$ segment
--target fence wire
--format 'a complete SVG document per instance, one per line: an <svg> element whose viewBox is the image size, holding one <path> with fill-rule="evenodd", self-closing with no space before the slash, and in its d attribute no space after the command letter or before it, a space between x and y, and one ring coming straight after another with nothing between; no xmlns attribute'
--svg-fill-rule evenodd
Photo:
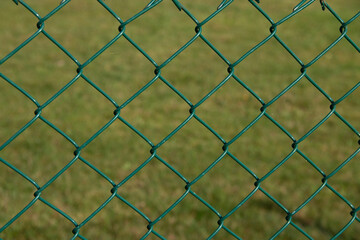
<svg viewBox="0 0 360 240"><path fill-rule="evenodd" d="M233 0L222 0L216 10L201 22L179 0L171 0L174 5L193 22L194 34L187 42L165 61L158 63L127 34L127 29L132 27L132 22L160 5L163 0L152 0L139 12L125 20L109 7L108 1L96 0L119 23L116 36L92 56L82 63L75 56L55 39L47 30L46 22L63 9L72 0L62 0L59 5L43 17L24 0L12 0L18 7L31 13L38 20L34 21L36 28L32 35L0 60L0 67L26 46L37 39L41 35L45 36L49 42L65 53L70 60L77 65L76 76L68 81L59 91L42 103L9 77L0 72L1 79L27 98L34 104L34 109L29 109L36 115L8 139L1 139L0 153L11 143L21 135L36 122L43 122L52 128L72 145L74 150L74 157L44 184L40 184L30 176L12 164L11 160L0 158L1 164L0 169L7 168L24 178L35 189L32 200L5 223L0 227L0 234L5 233L10 226L17 224L17 220L36 203L44 204L55 213L59 214L73 225L72 235L71 239L88 239L82 232L82 228L86 225L111 202L119 201L125 204L146 221L146 225L137 227L147 229L141 239L153 238L168 239L156 230L157 223L168 220L164 217L177 207L181 207L181 202L190 195L194 197L211 212L217 215L217 227L206 239L212 239L221 231L226 231L229 238L242 239L247 239L246 234L237 234L229 223L229 217L247 207L245 203L252 201L253 194L261 191L266 197L282 209L285 217L285 224L275 230L270 239L275 239L288 228L292 228L299 233L306 239L313 239L312 235L293 220L322 190L327 189L348 206L348 215L350 219L342 228L337 230L331 239L335 239L339 237L351 226L359 224L359 202L351 202L328 182L333 177L359 154L360 148L354 149L353 153L333 170L329 172L322 169L300 149L301 144L332 116L338 118L359 140L360 132L353 124L337 111L337 106L356 91L360 85L359 81L341 97L334 99L312 79L309 70L316 62L321 61L324 55L333 49L336 44L345 42L350 43L354 52L360 52L360 47L347 33L351 31L353 23L359 20L360 11L347 20L343 20L331 6L326 1L304 0L297 4L290 14L278 21L274 21L270 15L262 9L260 1L249 0L248 3L261 13L263 18L268 22L269 32L268 36L258 43L235 61L231 61L202 34L203 30L215 16L222 13L224 9L232 7ZM113 106L113 117L93 135L81 144L73 139L54 123L44 117L42 113L46 109L51 108L51 103L69 89L73 84L81 79L94 89L103 95ZM116 102L111 95L107 93L98 86L83 72L89 66L112 45L117 43L121 38L127 41L141 53L143 57L153 65L154 77L124 102ZM185 120L181 123L159 142L153 143L149 137L125 119L122 110L143 93L147 91L155 82L162 82L188 106L189 113ZM150 156L130 174L119 181L112 179L89 161L82 156L82 152L92 142L104 132L108 130L115 122L127 127L147 143ZM71 167L76 162L81 162L87 165L100 176L111 184L108 198L93 212L85 218L82 222L78 222L72 217L72 213L60 208L43 197L43 192ZM227 76L219 82L217 86L210 91L197 102L191 102L187 96L173 85L163 76L162 71L180 54L193 44L195 40L199 40L218 56L227 66ZM292 57L298 64L299 76L284 88L269 101L264 101L255 90L251 89L244 81L237 76L235 70L246 59L270 40L276 40ZM195 179L188 179L176 168L163 159L159 153L159 149L169 140L182 130L191 120L200 123L214 136L221 142L218 147L222 149L222 154L209 165ZM228 141L199 116L196 110L227 83L230 79L235 81L257 101L261 104L258 115L244 128ZM123 185L154 161L157 161L173 172L183 182L182 186L184 190L181 196L156 218L150 218L131 201L127 200L119 191ZM320 53L309 62L303 62L278 34L278 27L304 10L312 4L318 4L319 11L324 10L323 14L328 14L338 21L339 37L329 45ZM291 152L277 163L264 176L259 176L239 158L232 153L230 146L239 139L261 119L269 119L272 124L282 131L283 135L291 139ZM279 98L306 80L322 95L328 100L329 112L307 132L299 138L295 138L288 129L279 123L276 118L267 113L267 109L277 102ZM238 203L234 208L225 213L218 210L193 190L193 186L226 157L230 157L253 178L253 189L244 199L237 199ZM277 198L265 190L262 184L294 155L301 156L319 175L318 182L313 184L322 183L309 197L292 211ZM8 182L0 182L3 187ZM359 181L356 176L352 181Z"/></svg>

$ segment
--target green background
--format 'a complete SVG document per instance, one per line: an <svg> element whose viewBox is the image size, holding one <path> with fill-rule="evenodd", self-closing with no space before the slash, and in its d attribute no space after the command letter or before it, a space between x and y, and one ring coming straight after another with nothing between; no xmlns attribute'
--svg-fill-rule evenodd
<svg viewBox="0 0 360 240"><path fill-rule="evenodd" d="M32 96L39 104L43 104L76 76L77 65L43 34L39 35L0 66L0 72ZM44 30L66 49L81 63L85 62L119 33L119 22L96 1L73 0L46 21ZM18 169L42 186L74 158L75 147L65 138L44 122L38 119L0 152L0 158ZM114 105L82 78L80 78L42 111L41 116L59 129L80 146L114 117ZM83 69L83 74L120 105L154 78L155 66L122 36L114 44ZM183 11L179 11L171 0L165 0L129 24L124 32L159 65L165 61L195 35L196 24ZM271 24L249 1L234 1L202 27L202 34L230 63L234 62L269 35ZM120 116L156 146L189 116L190 106L159 79L121 110ZM125 178L151 156L151 146L119 119L81 150L81 156L117 184ZM228 76L228 65L199 37L160 71L162 76L194 105ZM78 160L40 194L42 198L67 214L79 224L83 221L111 196L112 185L82 161ZM301 66L279 42L272 38L234 68L235 75L266 103L277 95L300 75ZM141 170L117 190L119 194L153 221L184 194L186 183L155 157ZM261 113L262 104L247 90L232 78L196 109L196 116L201 119L227 142L232 139ZM223 153L223 143L210 131L193 117L186 125L156 150L158 155L191 182ZM305 65L341 36L340 23L328 10L323 11L318 1L277 27L277 35ZM229 152L261 179L291 152L293 141L277 126L264 116L229 146ZM265 111L296 139L300 139L330 112L330 101L304 77ZM192 191L224 216L255 189L255 179L227 154L220 162L191 187ZM334 114L325 123L297 146L327 176L359 148L359 136ZM292 213L322 185L323 176L299 154L295 154L260 184L262 188ZM342 40L306 70L309 77L336 102L360 81L360 54L346 39ZM292 221L314 239L331 239L352 219L350 207L328 187L324 187L307 205L294 215ZM286 213L259 189L249 200L224 221L224 225L242 239L268 239L286 224ZM190 194L154 226L154 230L166 239L206 239L217 229L219 217L197 198ZM140 239L147 231L148 222L122 201L114 197L109 204L80 229L80 234L88 239ZM71 239L74 225L52 208L39 200L0 235L4 239ZM0 4L0 61L35 32L38 20L22 6L3 0ZM35 104L0 77L0 146L34 117ZM14 171L0 162L0 227L4 225L33 199L36 188ZM328 180L328 184L356 208L360 204L359 153ZM358 131L360 127L360 90L356 90L336 106L336 111ZM140 0L106 0L106 4L125 21L143 9L148 2ZM200 1L182 0L182 4L200 23L215 11L220 2L214 0ZM261 1L259 6L276 22L291 13L297 1ZM328 0L329 5L346 22L360 10L359 0L335 1ZM27 0L27 4L43 17L58 5L59 1ZM360 47L360 18L356 18L348 27L347 35ZM342 234L339 239L358 239L360 226L358 217ZM289 225L276 239L307 239L300 231ZM213 239L236 239L222 228ZM153 233L146 239L159 239Z"/></svg>

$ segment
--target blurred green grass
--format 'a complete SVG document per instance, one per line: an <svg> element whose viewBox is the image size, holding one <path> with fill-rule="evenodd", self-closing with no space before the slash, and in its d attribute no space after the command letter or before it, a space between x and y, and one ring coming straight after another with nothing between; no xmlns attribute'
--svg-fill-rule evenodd
<svg viewBox="0 0 360 240"><path fill-rule="evenodd" d="M60 50L41 34L1 66L0 72L20 86L42 104L75 76L77 66ZM45 30L82 63L118 34L118 22L96 1L73 1L45 22ZM61 135L38 119L34 124L0 152L0 157L24 172L42 186L73 158L74 147ZM82 79L80 79L42 111L42 116L52 123L81 145L113 117L114 105ZM83 70L84 74L120 105L154 77L154 66L125 39L121 38ZM127 26L126 33L160 65L194 35L195 24L169 0L163 2ZM203 27L203 35L232 63L268 35L270 24L248 1L236 1ZM156 145L189 116L189 106L162 82L158 81L122 110L121 116L152 141ZM150 156L150 146L120 121L116 122L81 151L81 156L99 169L117 183L133 171ZM198 39L163 69L161 75L195 104L227 76L227 66L211 49ZM78 161L42 193L43 198L68 214L80 223L110 196L111 185L82 162ZM267 102L300 75L300 66L282 46L272 39L234 68L236 75ZM176 169L190 181L194 179L222 154L222 143L196 120L192 120L158 150L158 155ZM149 217L153 221L184 193L184 182L159 161L155 159L119 189L120 194ZM232 78L196 110L196 114L224 138L228 142L258 115L261 104ZM339 36L340 25L328 11L322 12L319 3L315 3L277 28L278 35L304 63L309 62ZM283 132L264 117L229 147L229 151L261 178L291 152L292 142ZM308 81L304 79L268 108L267 112L298 140L328 113L330 103ZM224 215L232 209L254 189L254 179L228 156L190 188ZM336 117L332 117L299 145L299 149L328 175L358 148L358 137ZM360 80L360 55L347 41L343 40L307 70L310 77L336 101ZM300 156L296 154L261 184L263 188L292 212L321 185L322 176ZM286 223L284 211L259 191L225 221L225 226L244 239L268 239ZM218 217L193 196L189 195L153 228L167 239L205 239L217 228ZM315 239L330 239L351 219L349 207L326 187L312 201L293 217L293 221ZM147 221L119 200L115 199L79 231L89 239L138 239L146 233ZM73 224L39 201L0 235L4 239L71 239ZM0 59L6 55L36 31L36 19L21 6L17 6L11 1L0 1ZM0 80L0 145L33 118L36 106L6 82ZM34 187L4 165L0 165L0 227L4 224L33 199ZM357 156L329 180L329 184L356 207L360 204L359 157ZM359 131L359 88L336 107L338 111ZM119 16L126 20L142 9L147 1L105 1ZM220 1L210 0L205 3L183 0L183 4L201 22L215 10ZM295 3L282 0L277 2L263 1L260 5L275 21L290 13ZM359 0L329 1L329 5L346 21L360 10ZM58 1L30 0L26 2L43 16L57 6ZM341 235L340 239L358 239L360 224L356 221ZM360 19L356 19L349 27L348 34L360 46ZM294 228L290 226L276 239L306 239ZM213 239L233 239L231 235L222 229ZM146 239L157 239L155 235Z"/></svg>

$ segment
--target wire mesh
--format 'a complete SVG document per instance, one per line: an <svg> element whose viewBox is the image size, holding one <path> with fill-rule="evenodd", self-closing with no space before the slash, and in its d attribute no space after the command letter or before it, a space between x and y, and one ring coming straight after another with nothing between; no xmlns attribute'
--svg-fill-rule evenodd
<svg viewBox="0 0 360 240"><path fill-rule="evenodd" d="M193 13L178 0L171 0L178 10L192 21L194 29L193 36L167 59L159 63L132 38L127 32L135 21L162 4L163 0L152 0L139 12L125 20L103 0L96 1L118 22L117 34L93 55L84 61L79 60L47 31L47 22L72 1L62 0L58 6L44 16L41 15L24 0L12 0L20 8L34 15L36 28L32 35L0 60L0 67L28 45L43 36L53 45L62 51L76 66L73 77L54 94L43 102L39 100L1 71L0 78L33 103L34 117L7 139L1 139L0 153L28 129L37 122L43 122L72 145L74 157L42 185L10 162L12 161L1 157L1 169L7 168L23 178L35 189L31 201L1 226L0 233L5 233L10 226L18 224L18 219L35 205L41 203L68 221L73 227L71 239L87 239L87 236L82 234L82 229L88 224L111 202L122 202L148 223L137 228L147 229L141 239L153 238L168 239L166 235L161 234L156 228L159 223L167 220L166 216L177 208L181 208L181 202L192 196L217 217L217 226L206 239L213 239L222 231L226 232L228 238L247 239L246 233L235 233L231 223L231 216L246 209L247 203L252 201L255 194L260 192L281 209L286 222L279 229L275 229L270 239L278 238L286 229L293 228L305 239L315 239L293 219L325 189L330 190L334 196L347 205L349 220L332 235L331 239L339 238L349 227L359 225L360 219L357 214L359 210L358 202L352 202L330 184L329 180L335 176L359 154L360 148L356 149L334 169L327 171L318 166L314 160L302 151L301 145L332 117L336 117L354 136L360 145L360 133L353 123L337 111L337 106L354 93L360 86L359 81L349 89L341 97L333 99L330 94L318 85L317 80L312 78L309 72L313 65L324 58L337 44L349 43L355 52L360 53L360 47L350 36L354 22L359 21L360 11L346 21L324 0L320 0L319 12L333 17L338 22L339 36L310 61L304 62L287 44L280 35L281 31L280 26L294 18L308 7L319 2L314 0L304 0L295 5L292 12L278 21L274 21L270 15L262 9L260 1L249 0L248 4L258 11L267 22L270 33L235 61L231 61L202 33L209 22L226 9L232 7L234 0L222 0L215 11L202 21L198 20ZM84 71L100 56L121 39L125 40L141 54L144 59L152 64L154 75L151 80L132 93L130 98L123 102L115 101L113 96L94 83ZM72 85L82 80L89 86L105 97L112 105L113 116L90 137L81 144L69 136L66 131L44 116L43 112L52 108L52 103L69 90ZM102 170L82 156L82 152L90 146L93 141L116 124L125 126L145 142L150 153L147 159L128 175L119 181L108 176ZM81 162L89 167L110 184L108 198L81 222L77 222L72 214L46 198L43 193L51 186L77 162ZM161 82L187 106L189 113L167 136L156 142L151 141L149 136L126 119L124 109L154 85ZM191 101L185 93L177 88L162 74L171 62L190 47L195 41L199 41L217 56L225 65L226 77L196 102ZM263 100L257 91L253 89L239 77L235 70L249 57L259 50L271 40L276 40L297 64L299 73L296 78L268 101ZM184 127L194 121L205 127L207 132L216 137L222 150L221 154L195 177L190 179L183 175L181 171L164 159L159 152L163 145L182 131ZM239 131L228 141L196 112L214 95L230 81L234 81L255 100L259 103L259 113L249 124ZM121 187L155 161L172 171L182 183L183 192L169 207L155 218L149 216L121 193ZM282 134L291 141L289 145L290 153L275 164L263 175L257 175L241 158L234 155L230 147L241 138L262 119L269 119L272 125L281 130ZM304 82L310 83L318 94L325 97L329 108L327 114L304 134L297 138L272 115L268 113L269 107L275 105L282 96ZM250 193L241 199L237 199L237 204L229 211L221 211L193 190L195 185L227 157L230 158L252 178L254 184ZM310 168L318 173L318 181L314 185L321 183L302 203L292 210L278 198L269 193L263 185L273 175L294 156L302 158ZM359 181L355 175L350 181ZM0 182L1 186L5 186L8 182Z"/></svg>

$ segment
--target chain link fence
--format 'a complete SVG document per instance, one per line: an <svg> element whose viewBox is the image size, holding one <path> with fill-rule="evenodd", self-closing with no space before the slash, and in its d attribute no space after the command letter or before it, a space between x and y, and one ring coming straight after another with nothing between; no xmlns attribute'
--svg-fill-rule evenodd
<svg viewBox="0 0 360 240"><path fill-rule="evenodd" d="M2 194L2 212L6 213L0 219L0 239L28 239L41 238L43 230L34 228L27 229L28 233L24 232L26 228L18 226L24 224L21 218L37 206L43 206L46 211L50 211L50 218L45 220L45 224L51 224L52 218L60 219L67 224L72 226L70 230L56 228L56 231L62 232L66 231L70 239L94 239L91 234L87 235L85 229L100 217L100 225L105 231L110 223L106 220L106 216L98 217L108 209L115 215L125 211L116 232L135 232L130 239L183 239L182 235L177 236L170 234L160 226L165 222L175 221L175 226L171 225L168 229L180 227L178 225L184 224L185 228L178 228L190 239L199 239L205 236L206 239L255 239L248 232L252 229L259 232L263 231L269 234L262 236L267 239L324 239L328 237L332 239L357 239L360 219L357 214L359 210L359 178L357 169L359 168L358 158L360 149L358 118L348 117L350 113L358 116L359 110L355 105L347 109L345 113L338 110L343 102L352 97L356 97L356 93L360 85L359 75L355 76L355 80L351 82L346 79L338 79L336 85L329 80L329 85L333 84L335 89L342 89L341 85L349 86L345 81L350 82L351 86L336 97L321 85L318 78L314 77L311 71L317 63L325 60L338 45L347 45L357 57L360 50L359 43L353 35L359 31L360 11L345 20L331 5L331 1L304 0L299 3L292 3L294 9L284 9L289 13L277 20L262 7L263 2L251 0L242 2L257 12L256 18L260 19L265 21L267 36L259 41L252 40L251 45L244 53L232 60L221 50L222 46L216 45L212 39L204 32L218 15L227 15L226 10L234 7L239 1L227 0L221 1L217 7L201 21L189 3L176 0L152 0L134 14L128 13L129 17L125 18L115 9L111 7L115 0L101 0L93 1L107 13L117 23L117 28L109 34L117 33L102 46L96 46L98 50L93 55L82 60L76 56L77 50L71 50L66 47L66 42L57 40L56 34L66 34L67 25L64 23L63 29L59 28L55 34L51 33L52 26L49 22L67 8L75 8L80 5L71 5L74 1L64 0L57 6L44 14L40 14L30 1L22 0L13 0L13 7L26 14L30 13L35 17L33 22L28 23L31 27L36 26L31 35L26 40L16 39L22 43L12 49L6 49L0 53L0 78L5 87L1 90L3 97L0 96L2 108L6 110L5 105L11 106L11 100L14 95L24 95L23 101L31 104L22 115L30 112L35 114L20 127L13 129L11 123L11 114L2 109L1 128L10 130L11 134L5 134L5 131L1 131L0 140L0 172L4 173L0 183ZM46 97L40 98L36 97L38 86L34 85L32 89L10 76L5 71L13 66L6 64L14 58L42 36L47 43L59 50L57 54L65 54L67 61L71 61L72 73L56 73L67 76L64 84L59 83L57 91ZM184 22L176 23L188 29L191 25L192 35L165 60L155 61L152 50L145 50L140 42L148 40L146 39L136 39L136 34L130 33L133 23L152 12L166 3L176 7L178 14L184 18ZM194 101L187 91L173 83L173 79L166 78L166 71L170 66L174 62L184 54L192 51L191 47L199 43L206 50L205 59L212 54L221 62L219 66L226 75L223 79L217 79L217 83L208 90L208 86L206 80L197 84L203 89L203 95ZM111 79L110 86L105 89L87 74L87 70L99 63L95 61L110 52L110 59L116 55L122 56L122 52L111 52L111 47L117 45L120 41L127 42L127 48L135 49L134 55L151 65L153 75L147 75L140 80L140 85L128 89L125 83L122 87L129 98L119 101L111 90L112 86L117 84L117 77L112 77L111 73L117 68L121 69L123 63L119 61L112 67L105 68L99 73L105 82ZM336 21L338 37L324 47L321 52L313 56L308 62L301 56L301 51L296 51L296 43L286 41L286 30L281 27L292 21L296 21L297 17L307 11L311 6L315 13L330 18ZM91 100L87 106L75 104L78 98L90 99L94 96L101 96L101 103L112 105L105 116L106 123L97 128L94 133L83 139L79 140L76 135L57 121L67 114L66 109L61 112L57 112L55 102L64 95L71 91L73 85L82 82L83 89L91 88L93 93L87 96L81 95L82 90L75 96L75 100L69 100L68 104L76 109L69 108L70 115L76 115L76 111L83 111L84 114L91 111ZM45 162L38 164L37 168L55 165L56 173L46 177L45 182L38 181L39 174L34 174L29 166L31 159L27 152L24 153L25 157L21 163L16 163L16 156L5 152L14 144L15 151L22 152L24 145L16 144L17 139L26 136L28 140L35 142L39 140L37 135L26 135L29 129L40 124L47 127L45 131L51 136L55 135L60 138L59 142L66 141L70 146L60 150L57 142L53 144L54 148L46 151L55 151L61 160L54 161L50 156ZM255 76L258 61L260 62L262 58L273 58L268 52L262 55L262 49L272 41L276 42L284 53L283 55L274 57L270 62L278 62L281 66L281 59L295 62L296 75L285 87L283 80L281 89L276 87L277 94L270 93L263 95L250 79L240 77L242 72L255 68ZM305 105L305 109L311 108L315 105L321 105L321 109L325 114L297 137L292 130L290 121L283 123L281 117L271 112L271 107L278 105L280 112L292 114L292 110L287 109L281 99L290 94L293 89L301 89L303 84L309 84L314 94L310 100L310 106ZM262 137L255 134L260 134L262 130L251 132L258 124L258 123L266 119L268 123L264 128L275 128L286 142L286 146L280 146L276 140L277 136L267 136L269 140L267 144L273 147L282 147L290 151L283 157L272 157L277 154L267 153L273 158L267 167L262 168L264 159L258 156L247 162L244 155L235 153L237 148L250 148L250 141L246 136L251 135L257 140ZM312 141L309 146L321 156L325 152L331 152L343 143L345 148L351 152L348 156L338 161L331 167L326 163L322 165L318 163L317 157L312 157L307 154L305 145L313 135L326 134L321 132L321 128L332 121L337 121L325 131L333 129L340 125L343 132L351 132L336 144L331 145L329 149L322 149ZM107 167L116 172L118 168L128 168L117 176L112 175L99 163L88 159L85 155L85 151L91 151L93 142L105 135L121 127L126 128L129 133L134 135L137 140L133 143L124 136L120 136L112 140L115 148L128 148L128 154L110 156L113 165ZM71 209L65 207L67 199L72 197L78 189L72 190L75 186L86 189L99 188L105 189L108 195L90 214L76 215L77 208ZM216 94L224 89L229 83L236 84L237 92L226 93L225 95L238 94L240 98L228 115L223 116L221 111L215 112L213 117L207 118L202 115L203 108ZM325 201L336 201L332 209L325 210L326 214L320 213L318 221L326 221L330 218L340 219L342 225L324 225L334 227L328 231L328 235L318 236L306 227L315 223L307 222L306 218L302 218L305 212L321 212L322 203L309 208L326 191ZM189 177L180 165L171 161L171 155L193 154L197 151L203 151L194 147L189 150L187 146L193 141L198 145L197 141L203 141L206 149L218 149L221 153L212 159L203 160L197 156L187 163L186 169L193 169L196 173ZM176 119L170 123L166 120L160 121L157 117L144 115L144 109L134 113L134 121L127 118L128 111L137 106L131 104L144 95L150 98L144 101L148 104L155 100L160 106L151 110L155 112L165 111L165 116L180 116L181 121ZM162 187L155 186L155 190L146 193L144 202L139 203L139 197L127 197L126 191L130 192L135 188L139 191L144 191L154 185L153 180L165 173L171 175L171 179L161 178L160 182L165 185L171 181L175 182L178 189L169 188L162 193ZM283 194L291 198L300 193L302 200L293 206L287 205L282 198L268 190L267 185L281 189L283 183L289 182L294 177L298 179L290 192L287 191ZM219 124L231 133L229 137L215 126L212 121L219 115L225 118L233 114L237 116L248 115L243 117L251 119L240 129L238 124ZM224 196L226 202L229 197L237 204L228 204L228 208L224 210L216 204L216 198L223 202L221 192L206 193L206 188L210 189L219 182L232 185L229 191L233 192L232 196ZM97 185L93 178L88 177L87 172L83 175L79 174L79 178L75 182L63 176L70 172L74 165L88 169L103 181L107 183L103 185ZM178 150L165 157L160 150L183 133L190 124L197 124L182 141L174 142ZM151 121L158 122L159 126L154 132L165 127L170 130L163 136L154 139L148 125ZM252 203L257 201L266 209L264 216L254 211L241 216ZM180 221L182 211L188 211L194 221L190 223L196 228L190 232L188 224ZM97 193L92 195L89 190L84 190L80 197L78 208L86 201L90 203ZM125 187L127 183L137 178L146 168L149 173L144 177L143 184L137 184L131 185L130 189ZM201 235L201 226L197 226L197 223L204 223L202 218L207 218L215 225L211 225L211 231L207 231ZM155 29L162 29L168 19L154 19L160 22L153 29L149 29L149 39L158 34ZM80 121L78 128L82 125L92 124L91 114L89 119L79 120L75 117L69 120L70 125ZM43 58L39 64L36 59L28 58L27 62L31 68L35 68L47 61L52 61ZM247 60L258 53L262 56L250 63L255 66L246 69L241 69ZM189 70L183 67L174 74L188 73L190 78L194 75L200 75L197 71ZM289 171L288 176L275 183L272 179L277 173ZM138 218L140 223L130 227L124 223L130 219L130 215ZM87 48L93 48L91 41L102 37L97 35L91 35L87 42L82 43ZM152 99L149 95L154 95L151 88L159 83L164 89L158 93ZM225 96L219 101L220 109L227 108L230 104ZM126 167L128 155L139 157L133 165ZM311 190L304 195L300 190L302 184L309 184L310 179ZM207 134L208 138L200 140L190 136L193 132L196 135L199 128L199 135ZM276 84L268 81L266 73L259 84L267 86ZM133 72L142 71L141 64L135 59ZM327 107L325 111L320 103L316 102L316 96L321 96ZM258 226L252 224L251 216L255 218L264 218ZM169 101L165 96L162 101L163 94L171 94L175 100L170 104L166 105ZM330 213L337 208L341 209L342 216L332 216ZM246 108L252 108L257 111L256 115L243 111L242 105ZM266 216L274 214L274 207L281 217L277 220ZM177 112L176 104L185 105L186 112ZM346 59L354 64L354 69L359 69L360 65L356 59ZM344 174L343 169L350 165L355 173ZM223 172L218 176L212 177L211 172L223 168ZM331 142L333 137L324 137L319 140L320 143ZM45 147L41 145L48 140L43 139L36 148L46 152ZM167 198L167 194L173 197L164 206L160 199ZM250 179L246 184L237 179L244 175ZM192 205L204 212L191 214ZM98 159L104 159L102 153L97 150L93 150ZM153 206L148 206L146 199L157 199ZM75 9L77 15L82 15L88 9ZM295 170L305 168L307 173L294 174ZM11 203L18 201L8 199L26 199L16 206ZM145 151L148 156L143 160L138 151ZM47 117L46 112L56 112L56 117ZM226 175L234 171L235 177L229 180ZM61 192L53 198L46 196L57 191ZM251 33L242 32L242 36L252 38ZM21 189L20 185L25 185L27 190L23 190L19 193L14 193ZM53 76L52 81L57 82L60 75ZM198 52L190 58L196 59L201 54ZM344 181L343 185L335 186L337 181ZM119 210L113 206L122 204L123 208ZM180 214L178 217L168 217L173 213ZM282 221L281 226L274 226L275 222ZM103 148L111 144L102 141ZM259 149L263 148L262 143L254 146ZM232 167L222 166L231 161ZM204 162L199 170L197 162ZM9 28L13 28L12 23L5 23ZM34 77L24 75L32 82ZM242 225L246 227L240 231L236 230ZM32 194L31 199L27 198L29 190ZM102 23L102 19L97 19L99 27ZM333 54L336 58L341 58L337 52ZM153 215L154 208L161 209ZM338 72L346 72L342 66ZM350 191L355 197L347 197ZM240 11L234 14L241 15L245 13ZM234 21L233 16L229 16L229 21ZM2 29L2 34L6 34L7 29ZM340 180L333 181L331 180L341 176ZM67 161L69 153L74 155ZM208 194L214 194L215 198L210 198ZM36 217L33 221L44 221ZM125 56L124 62L132 57ZM15 72L21 72L23 69L15 69ZM230 39L236 42L232 37L230 28ZM130 83L132 76L126 77ZM71 14L62 18L71 18ZM262 196L260 200L256 196L260 194ZM302 42L301 36L296 41ZM4 98L9 91L9 98ZM32 144L29 149L35 150ZM321 30L315 30L315 35ZM6 209L12 209L11 214ZM58 201L62 198L65 203ZM199 69L198 71L206 71L205 69ZM273 68L265 70L271 72ZM354 103L359 100L358 95ZM311 119L313 115L305 117ZM12 198L5 195L14 195ZM189 20L191 24L184 23ZM109 117L109 112L114 115ZM338 158L335 153L333 158ZM72 174L77 174L75 169ZM220 35L225 39L226 35ZM205 61L202 65L208 65ZM250 104L250 100L256 102ZM94 114L100 114L100 110ZM178 161L182 162L182 156ZM207 179L211 175L212 180ZM77 46L73 49L82 48ZM279 4L274 2L273 6ZM254 25L255 29L260 27ZM143 142L139 145L137 141ZM235 145L240 143L241 147ZM78 30L80 35L82 30ZM58 65L62 65L61 60ZM211 66L208 71L215 66ZM125 143L120 145L120 141ZM263 169L258 171L258 167ZM292 163L295 165L286 165Z"/></svg>

